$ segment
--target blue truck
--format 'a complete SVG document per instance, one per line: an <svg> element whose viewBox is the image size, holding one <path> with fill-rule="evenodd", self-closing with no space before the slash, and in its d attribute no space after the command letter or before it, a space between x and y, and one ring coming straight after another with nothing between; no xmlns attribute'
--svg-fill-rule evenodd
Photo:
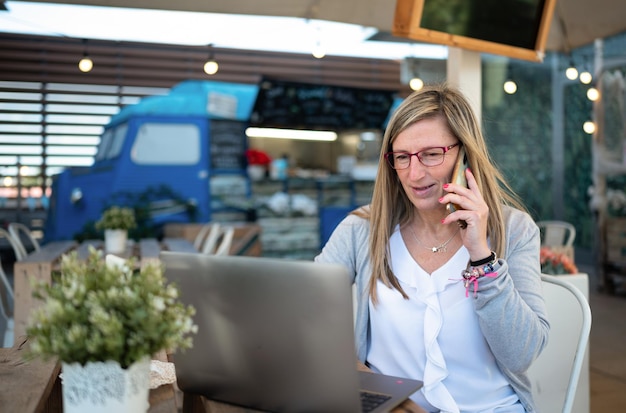
<svg viewBox="0 0 626 413"><path fill-rule="evenodd" d="M77 238L77 234L89 233L105 207L113 204L134 206L145 214L141 218L153 228L167 222L210 221L221 211L229 210L223 201L228 197L247 197L250 192L250 183L247 175L245 153L247 146L246 131L259 86L212 81L185 81L172 88L168 95L145 97L138 104L125 107L105 125L93 166L68 168L53 178L49 211L44 230L46 241Z"/></svg>

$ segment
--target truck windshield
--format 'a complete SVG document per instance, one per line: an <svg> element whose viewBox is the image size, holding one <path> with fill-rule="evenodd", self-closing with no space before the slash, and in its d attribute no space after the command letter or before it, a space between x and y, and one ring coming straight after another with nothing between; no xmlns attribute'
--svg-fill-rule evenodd
<svg viewBox="0 0 626 413"><path fill-rule="evenodd" d="M131 151L131 158L135 163L145 165L195 165L200 161L201 151L201 132L197 125L186 123L174 124L176 123L144 123L139 129Z"/></svg>
<svg viewBox="0 0 626 413"><path fill-rule="evenodd" d="M118 127L106 129L102 136L95 159L97 161L115 158L120 154L128 127L127 123L116 126Z"/></svg>

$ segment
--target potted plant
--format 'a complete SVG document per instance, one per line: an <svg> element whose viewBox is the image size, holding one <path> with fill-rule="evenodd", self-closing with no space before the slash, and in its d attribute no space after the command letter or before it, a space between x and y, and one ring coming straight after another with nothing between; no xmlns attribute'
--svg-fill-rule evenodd
<svg viewBox="0 0 626 413"><path fill-rule="evenodd" d="M125 251L128 234L128 230L133 229L137 226L133 208L126 207L112 206L104 211L100 219L95 225L97 230L104 230L105 246L105 251L113 253L119 253Z"/></svg>
<svg viewBox="0 0 626 413"><path fill-rule="evenodd" d="M541 272L545 274L557 275L570 274L574 274L578 273L578 269L572 259L564 253L560 252L554 251L548 247L542 247L540 250L540 254Z"/></svg>
<svg viewBox="0 0 626 413"><path fill-rule="evenodd" d="M175 285L166 283L161 264L149 263L139 270L134 270L134 258L121 265L106 264L102 253L91 247L86 261L80 260L76 252L62 256L60 273L53 274L52 284L34 283L32 296L43 301L42 306L33 311L26 331L31 343L28 357L57 358L62 364L62 391L65 412L145 412L148 408L150 356L162 350L174 351L191 347L191 333L198 331L192 320L195 309L178 302L179 291Z"/></svg>

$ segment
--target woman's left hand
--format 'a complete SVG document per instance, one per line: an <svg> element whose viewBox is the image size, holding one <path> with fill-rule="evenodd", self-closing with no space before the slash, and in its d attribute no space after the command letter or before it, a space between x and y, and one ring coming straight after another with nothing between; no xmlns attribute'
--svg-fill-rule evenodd
<svg viewBox="0 0 626 413"><path fill-rule="evenodd" d="M461 235L464 245L470 254L470 260L479 260L488 256L491 252L487 242L487 228L489 213L489 209L479 190L475 179L470 169L468 167L465 172L468 188L452 183L444 185L443 188L448 193L439 200L440 203L446 204L451 202L460 206L462 208L445 217L442 223L459 225L458 220L466 221L467 225L465 229L461 229Z"/></svg>

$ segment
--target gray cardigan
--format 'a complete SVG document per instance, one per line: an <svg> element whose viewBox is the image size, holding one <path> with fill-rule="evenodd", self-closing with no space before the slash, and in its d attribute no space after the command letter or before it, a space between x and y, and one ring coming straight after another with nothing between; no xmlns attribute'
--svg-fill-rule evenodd
<svg viewBox="0 0 626 413"><path fill-rule="evenodd" d="M474 302L482 331L501 370L508 379L527 412L537 412L531 394L531 386L526 371L542 350L547 342L549 329L542 292L538 252L540 247L539 229L529 215L516 209L504 206L507 239L505 257L500 257L496 267L498 278L481 278L478 288L478 295ZM354 215L348 215L337 227L320 254L315 258L316 262L341 263L349 269L357 290L357 311L355 327L356 349L359 361L366 362L369 324L368 287L371 270L369 251L369 221Z"/></svg>

